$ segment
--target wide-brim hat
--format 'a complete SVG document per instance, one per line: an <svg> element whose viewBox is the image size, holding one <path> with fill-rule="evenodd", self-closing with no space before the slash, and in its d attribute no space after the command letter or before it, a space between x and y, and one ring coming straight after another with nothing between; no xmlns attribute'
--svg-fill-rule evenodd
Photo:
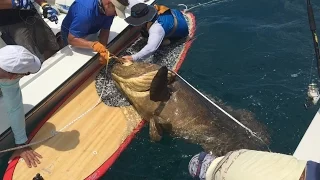
<svg viewBox="0 0 320 180"><path fill-rule="evenodd" d="M129 24L133 26L139 26L147 22L153 21L151 20L156 16L157 12L157 10L153 6L142 3L139 3L135 5L131 8L131 16L125 19L125 21Z"/></svg>

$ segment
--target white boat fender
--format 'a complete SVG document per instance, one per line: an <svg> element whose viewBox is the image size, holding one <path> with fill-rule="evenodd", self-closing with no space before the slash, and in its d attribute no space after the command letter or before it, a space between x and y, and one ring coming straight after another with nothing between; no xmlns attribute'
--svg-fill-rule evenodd
<svg viewBox="0 0 320 180"><path fill-rule="evenodd" d="M306 101L307 101L305 104L305 108L307 108L311 106L312 104L315 105L316 105L320 98L319 89L315 83L310 83L312 84L309 84L308 88L307 97Z"/></svg>

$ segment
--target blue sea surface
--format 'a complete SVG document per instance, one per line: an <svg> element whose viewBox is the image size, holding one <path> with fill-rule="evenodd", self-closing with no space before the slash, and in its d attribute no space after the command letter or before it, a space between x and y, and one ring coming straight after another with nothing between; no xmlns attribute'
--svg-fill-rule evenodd
<svg viewBox="0 0 320 180"><path fill-rule="evenodd" d="M218 98L234 108L243 108L254 112L258 119L267 126L272 139L270 149L274 152L293 154L296 148L318 109L319 105L306 110L304 106L308 85L313 79L316 83L318 79L312 37L309 27L305 1L289 0L270 1L266 0L218 0L214 1L202 0L184 0L176 1L162 0L157 2L173 8L183 8L177 4L185 4L195 16L197 22L196 39L193 43L179 72L187 81L201 91ZM168 137L160 143L153 143L149 141L148 130L146 126L137 136L125 151L120 156L118 160L105 175L103 179L119 179L181 180L192 179L188 173L188 163L192 156L201 151L200 147L181 140ZM319 8L319 2L312 0L316 23L320 23Z"/></svg>
<svg viewBox="0 0 320 180"><path fill-rule="evenodd" d="M308 84L313 80L318 83L312 38L309 27L305 1L295 0L280 0L276 1L264 0L218 0L214 1L202 0L159 0L158 3L167 5L172 8L183 8L177 4L186 4L196 18L197 24L196 37L179 72L188 82L201 91L218 98L232 107L247 109L255 113L256 117L267 126L272 139L270 149L274 152L293 154L296 148L314 116L319 106L315 106L305 111L304 106ZM147 125L145 126L106 174L102 179L119 180L184 180L193 179L189 176L187 166L191 157L202 150L200 146L167 136L159 143L150 142ZM320 27L319 1L312 1L316 22ZM4 157L1 167L4 171L6 164L6 159Z"/></svg>

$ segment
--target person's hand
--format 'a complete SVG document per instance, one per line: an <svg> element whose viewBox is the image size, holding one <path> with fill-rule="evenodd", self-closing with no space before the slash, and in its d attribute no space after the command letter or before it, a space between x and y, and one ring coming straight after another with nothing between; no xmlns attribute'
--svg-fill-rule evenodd
<svg viewBox="0 0 320 180"><path fill-rule="evenodd" d="M102 64L104 65L108 64L108 63L110 59L110 53L107 49L106 52L104 52L100 53L99 61L101 65Z"/></svg>
<svg viewBox="0 0 320 180"><path fill-rule="evenodd" d="M47 3L43 3L41 6L43 10L43 16L48 19L52 22L55 22L57 25L58 21L58 14L59 14L57 10L51 7L51 5Z"/></svg>
<svg viewBox="0 0 320 180"><path fill-rule="evenodd" d="M96 52L101 53L99 54L103 53L107 53L108 51L104 45L97 41L95 41L94 43L93 41L92 49Z"/></svg>
<svg viewBox="0 0 320 180"><path fill-rule="evenodd" d="M104 58L107 56L103 55L106 53L101 53L99 59L100 64L104 65L108 64L108 60L109 62L108 58Z"/></svg>
<svg viewBox="0 0 320 180"><path fill-rule="evenodd" d="M133 61L133 60L132 56L123 56L122 58L126 61Z"/></svg>
<svg viewBox="0 0 320 180"><path fill-rule="evenodd" d="M9 163L15 158L20 156L26 163L29 168L33 167L37 167L37 164L40 164L39 158L42 158L42 156L36 152L31 148L30 147L26 147L15 151L9 159L8 163Z"/></svg>

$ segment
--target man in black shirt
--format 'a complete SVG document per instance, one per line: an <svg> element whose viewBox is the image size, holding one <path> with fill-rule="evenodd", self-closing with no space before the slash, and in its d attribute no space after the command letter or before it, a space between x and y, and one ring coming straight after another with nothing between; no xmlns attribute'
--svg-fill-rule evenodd
<svg viewBox="0 0 320 180"><path fill-rule="evenodd" d="M42 18L34 7L32 3L34 1L42 7L44 17L48 19L53 22L57 22L58 20L57 16L58 12L47 3L43 0L1 0L0 5L0 31L2 34L2 38L6 44L14 45L13 44L21 45L37 56L43 61L51 56L60 49L55 36L51 29Z"/></svg>

